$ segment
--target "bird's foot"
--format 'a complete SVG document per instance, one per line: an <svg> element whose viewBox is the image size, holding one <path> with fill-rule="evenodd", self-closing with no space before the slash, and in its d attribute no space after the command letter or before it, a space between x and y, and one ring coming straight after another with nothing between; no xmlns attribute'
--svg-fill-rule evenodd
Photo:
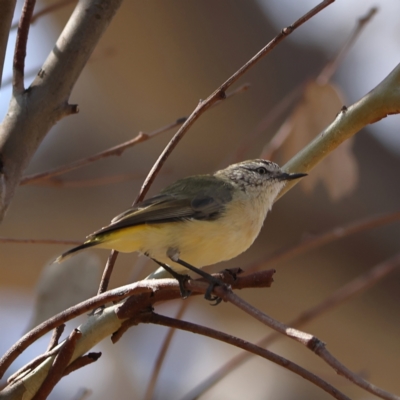
<svg viewBox="0 0 400 400"><path fill-rule="evenodd" d="M205 294L205 299L214 302L210 305L217 306L222 300L220 297L211 295L216 285L217 286L223 286L224 282L214 277L208 273L200 269L195 267L176 256L173 258L171 257L172 261L173 261L196 273L204 278L209 284L209 286Z"/></svg>
<svg viewBox="0 0 400 400"><path fill-rule="evenodd" d="M190 276L186 274L180 274L175 271L169 266L166 264L153 259L156 263L166 270L170 275L177 280L179 284L180 292L182 298L185 299L190 296L191 292L191 291L186 289L185 284L190 278Z"/></svg>

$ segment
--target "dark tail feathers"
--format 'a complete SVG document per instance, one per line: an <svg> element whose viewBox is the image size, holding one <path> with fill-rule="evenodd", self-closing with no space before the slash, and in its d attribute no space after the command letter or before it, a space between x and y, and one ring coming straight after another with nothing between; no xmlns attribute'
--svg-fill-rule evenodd
<svg viewBox="0 0 400 400"><path fill-rule="evenodd" d="M89 241L84 243L65 252L58 257L57 258L55 261L55 263L60 263L70 256L74 253L84 249L98 245L100 243L97 241Z"/></svg>

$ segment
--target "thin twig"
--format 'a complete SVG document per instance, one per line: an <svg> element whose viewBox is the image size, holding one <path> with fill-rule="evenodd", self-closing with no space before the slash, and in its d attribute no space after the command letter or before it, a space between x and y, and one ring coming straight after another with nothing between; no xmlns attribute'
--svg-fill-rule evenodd
<svg viewBox="0 0 400 400"><path fill-rule="evenodd" d="M55 386L63 376L64 371L70 361L76 346L77 342L83 334L77 329L74 329L68 338L61 347L59 352L55 358L51 367L47 375L39 389L33 397L32 400L45 400L51 392Z"/></svg>
<svg viewBox="0 0 400 400"><path fill-rule="evenodd" d="M159 375L173 337L176 331L176 327L170 327L165 337L158 354L147 388L144 398L146 400L150 400L154 398L154 392ZM189 304L189 300L181 303L178 311L176 314L175 319L180 321Z"/></svg>
<svg viewBox="0 0 400 400"><path fill-rule="evenodd" d="M321 85L325 85L329 82L331 78L358 37L365 26L377 11L377 8L372 8L366 16L359 19L356 27L354 31L348 39L344 46L340 50L334 59L327 63L316 79L316 82ZM283 123L283 124L269 142L265 146L261 153L260 157L269 160L273 160L276 153L281 147L291 133L293 125L290 118ZM302 91L304 91L304 85L300 86Z"/></svg>
<svg viewBox="0 0 400 400"><path fill-rule="evenodd" d="M56 354L57 354L60 349L58 348L45 353L38 356L22 367L10 376L8 377L7 382L7 383L11 383L22 378L27 372L29 372L35 368L40 364L46 359Z"/></svg>
<svg viewBox="0 0 400 400"><path fill-rule="evenodd" d="M242 140L232 158L234 162L238 162L244 159L246 153L257 138L271 126L277 119L283 115L294 102L296 100L300 97L304 90L304 84L300 84L292 90L286 95L275 105L270 109L265 117L264 117L251 134L244 136ZM262 155L261 158L271 159L270 157Z"/></svg>
<svg viewBox="0 0 400 400"><path fill-rule="evenodd" d="M66 240L46 239L24 239L10 238L0 237L0 243L24 244L35 244L68 245L78 245L82 243L81 241Z"/></svg>
<svg viewBox="0 0 400 400"><path fill-rule="evenodd" d="M384 390L372 384L364 379L359 375L354 373L337 360L327 349L325 346L322 346L317 348L315 352L319 356L329 365L340 375L346 378L353 383L371 393L383 399L388 400L400 400L400 396L395 395Z"/></svg>
<svg viewBox="0 0 400 400"><path fill-rule="evenodd" d="M181 298L179 284L175 279L157 279L153 280L144 280L110 290L80 303L66 310L43 322L27 333L12 346L0 360L0 380L11 364L23 351L38 339L59 325L110 302L118 302L129 297L119 308L117 315L119 319L131 318L135 312L135 305L138 312L161 301L171 300ZM255 288L264 288L270 286L273 280L272 277L275 271L271 270L269 271L263 271L245 276L239 276L234 279L230 273L225 271L213 275L218 279L231 285L234 289ZM186 284L186 288L192 291L192 295L204 294L208 288L209 284L201 280L189 280ZM137 296L142 296L139 302Z"/></svg>
<svg viewBox="0 0 400 400"><path fill-rule="evenodd" d="M315 336L298 330L298 329L288 326L272 318L251 305L232 292L232 290L226 286L215 286L214 293L225 301L228 301L267 326L284 335L301 343L318 355L329 365L334 368L336 372L344 376L357 385L366 390L386 400L400 400L400 397L394 395L372 384L351 371L337 360L327 351L324 343ZM400 261L400 255L398 255L398 261Z"/></svg>
<svg viewBox="0 0 400 400"><path fill-rule="evenodd" d="M55 11L64 7L72 3L76 2L76 0L60 0L56 2L45 7L39 11L33 14L31 20L30 19L30 24L32 24L37 21L36 20L45 15ZM16 22L11 26L11 30L13 30L17 28L18 27L18 23Z"/></svg>
<svg viewBox="0 0 400 400"><path fill-rule="evenodd" d="M18 27L17 36L14 54L13 67L13 89L14 93L21 93L25 90L24 87L24 73L26 53L27 44L31 20L36 0L25 0L20 19Z"/></svg>
<svg viewBox="0 0 400 400"><path fill-rule="evenodd" d="M333 60L330 61L324 68L319 75L317 79L317 84L324 85L328 83L333 75L336 71L338 67L342 62L357 39L361 33L364 27L370 22L373 17L378 11L377 7L372 7L369 11L364 17L359 18L357 25L352 33Z"/></svg>
<svg viewBox="0 0 400 400"><path fill-rule="evenodd" d="M135 202L143 200L152 183L165 162L173 150L188 130L201 115L217 101L222 100L226 97L225 91L241 77L261 59L271 51L289 35L296 29L326 7L334 2L334 0L324 0L311 10L304 15L291 25L285 28L273 39L254 56L240 68L204 101L200 101L192 113L170 141L155 163L141 188L140 192Z"/></svg>
<svg viewBox="0 0 400 400"><path fill-rule="evenodd" d="M90 156L41 173L34 174L23 177L20 182L20 185L32 184L44 180L69 172L105 158L112 156L120 156L124 151L137 145L138 144L153 138L172 129L182 125L187 118L184 116L169 124L155 130L147 134L141 131L137 136L132 139ZM238 94L244 93L250 86L249 84L245 84L230 93L227 97L232 97Z"/></svg>
<svg viewBox="0 0 400 400"><path fill-rule="evenodd" d="M65 324L61 324L60 326L56 327L53 331L53 333L48 346L47 351L48 352L50 351L57 346L60 338L65 328Z"/></svg>
<svg viewBox="0 0 400 400"><path fill-rule="evenodd" d="M307 323L314 320L322 315L327 313L348 300L362 293L377 283L400 266L400 253L394 257L380 264L341 287L325 299L316 305L304 311L297 317L286 324L298 329ZM197 398L208 390L234 370L253 356L247 352L242 352L227 362L211 375L195 387L185 396L181 400L187 400ZM276 332L267 335L255 344L261 347L266 347L270 345L282 336Z"/></svg>
<svg viewBox="0 0 400 400"><path fill-rule="evenodd" d="M89 179L80 179L76 180L68 179L64 179L56 177L52 178L48 178L33 182L31 183L34 185L50 187L63 188L79 188L84 187L84 188L101 186L124 182L143 178L142 174L121 174L117 175L112 175Z"/></svg>
<svg viewBox="0 0 400 400"><path fill-rule="evenodd" d="M99 286L97 294L99 295L107 291L107 290L111 277L115 263L116 260L118 256L118 251L114 250L112 250L107 260L102 276Z"/></svg>
<svg viewBox="0 0 400 400"><path fill-rule="evenodd" d="M76 169L82 167L106 157L113 156L120 156L126 148L132 147L142 142L147 140L151 137L154 137L158 134L166 131L177 125L177 121L149 134L140 133L134 138L128 141L86 158L81 159L65 165L40 173L30 175L22 178L19 185L24 185L36 182L43 179L47 179Z"/></svg>
<svg viewBox="0 0 400 400"><path fill-rule="evenodd" d="M140 318L141 322L150 323L171 327L209 337L235 346L264 358L277 364L284 368L289 370L295 373L319 387L337 399L345 399L350 400L348 397L328 383L312 373L296 364L276 354L248 342L244 340L222 332L206 327L192 323L171 318L157 314L150 313Z"/></svg>
<svg viewBox="0 0 400 400"><path fill-rule="evenodd" d="M90 352L88 354L78 358L68 365L65 369L62 376L66 376L75 371L96 361L101 357L102 353L100 352Z"/></svg>
<svg viewBox="0 0 400 400"><path fill-rule="evenodd" d="M132 204L133 206L142 201L154 180L157 173L160 169L163 163L171 152L178 142L176 140L177 134L176 134L167 145L166 149L170 148L167 155L163 153L157 161L147 176L144 183L141 188L140 192ZM111 252L104 270L102 280L98 290L99 295L103 291L107 290L109 282L111 278L112 272L119 253L118 251L113 249ZM244 84L231 93L228 97L241 93L245 91L249 88L249 84ZM191 117L187 118L186 117L178 120L174 123L179 125L183 124L182 127L178 132L180 132L187 122ZM159 166L156 172L154 174L154 169L162 156L163 158L163 162ZM219 104L219 101L215 101L212 106ZM176 142L174 146L170 146L172 142Z"/></svg>
<svg viewBox="0 0 400 400"><path fill-rule="evenodd" d="M374 216L353 222L347 225L335 228L326 232L304 240L292 246L279 250L268 257L253 264L245 269L248 273L270 265L272 264L284 262L308 251L343 238L350 235L364 231L370 230L394 222L400 221L400 212L394 212L381 215Z"/></svg>

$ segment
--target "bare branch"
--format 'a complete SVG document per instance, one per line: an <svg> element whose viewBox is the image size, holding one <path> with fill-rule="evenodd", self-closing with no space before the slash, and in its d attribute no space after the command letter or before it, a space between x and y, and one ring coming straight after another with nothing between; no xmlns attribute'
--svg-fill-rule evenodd
<svg viewBox="0 0 400 400"><path fill-rule="evenodd" d="M78 245L82 243L81 241L66 240L48 239L24 239L8 238L0 237L0 243L5 243L26 244L45 244L66 245Z"/></svg>
<svg viewBox="0 0 400 400"><path fill-rule="evenodd" d="M0 219L1 221L19 183L22 174L39 145L50 129L58 120L77 111L77 107L68 104L68 99L72 89L94 48L123 0L80 0L77 5L55 46L29 89L23 92L14 93L6 116L0 127ZM22 72L21 67L18 63L16 71Z"/></svg>
<svg viewBox="0 0 400 400"><path fill-rule="evenodd" d="M326 232L304 240L292 246L279 250L268 257L253 264L245 269L248 272L252 272L275 263L283 262L293 258L313 249L346 237L353 234L369 230L388 224L395 222L400 221L400 212L394 212L381 215L374 216L350 223L348 225L336 227Z"/></svg>
<svg viewBox="0 0 400 400"><path fill-rule="evenodd" d="M111 156L119 156L127 149L147 140L152 137L154 137L158 134L167 131L178 124L175 122L148 135L140 132L136 137L128 141L96 154L53 169L45 172L30 175L22 178L20 184L23 185L35 183L41 180L50 178L62 174L66 173L90 164L101 159Z"/></svg>
<svg viewBox="0 0 400 400"><path fill-rule="evenodd" d="M0 11L1 9L0 16L0 87L1 87L3 72L4 63L7 46L11 24L15 8L16 0L0 0Z"/></svg>
<svg viewBox="0 0 400 400"><path fill-rule="evenodd" d="M396 114L400 112L400 63L382 82L360 100L356 103L347 108L345 107L339 112L335 120L320 134L311 142L291 159L288 163L283 166L284 171L299 171L307 173L342 143L367 125L378 121L391 114ZM282 196L296 184L293 180L283 188L278 198Z"/></svg>
<svg viewBox="0 0 400 400"><path fill-rule="evenodd" d="M369 12L363 17L359 18L357 25L353 32L339 52L334 59L329 62L324 68L319 75L317 79L317 83L323 85L328 83L333 75L336 71L339 65L340 65L359 36L364 28L371 20L378 10L375 6L369 10Z"/></svg>
<svg viewBox="0 0 400 400"><path fill-rule="evenodd" d="M45 15L58 10L66 6L76 2L76 0L58 0L58 1L45 7L39 11L33 14L31 19L30 24L32 24ZM17 28L19 23L15 23L11 25L11 30L13 30Z"/></svg>
<svg viewBox="0 0 400 400"><path fill-rule="evenodd" d="M327 313L348 300L360 294L376 284L382 279L395 270L400 267L400 253L394 257L384 262L379 264L364 274L361 275L340 288L314 307L304 311L297 317L286 324L298 329L307 323L314 320L322 315ZM200 396L230 373L252 357L248 352L242 352L223 365L209 377L202 382L190 391L182 400L189 400ZM255 344L264 348L270 345L282 336L276 332L267 335Z"/></svg>
<svg viewBox="0 0 400 400"><path fill-rule="evenodd" d="M330 353L325 346L321 346L316 349L316 354L320 356L323 360L335 370L338 374L343 376L358 386L375 395L383 399L390 400L400 400L400 396L395 395L384 390L372 384L350 370L341 363L334 357Z"/></svg>
<svg viewBox="0 0 400 400"><path fill-rule="evenodd" d="M20 19L19 23L15 48L13 64L13 88L14 94L21 93L25 90L24 85L24 74L26 51L30 25L33 12L35 6L36 0L25 0Z"/></svg>
<svg viewBox="0 0 400 400"><path fill-rule="evenodd" d="M26 375L29 372L35 368L39 365L45 360L50 357L57 354L59 352L59 348L57 348L45 353L38 356L25 365L14 373L7 379L7 383L12 383L20 379Z"/></svg>
<svg viewBox="0 0 400 400"><path fill-rule="evenodd" d="M178 282L173 279L159 279L155 280L144 280L120 287L103 293L99 295L84 301L58 314L39 325L19 339L0 360L0 379L11 364L22 352L39 338L59 325L110 302L117 303L126 298L132 296L122 304L118 304L115 310L111 306L110 311L104 310L102 314L115 313L117 317L109 327L110 331L102 332L103 338L118 330L121 324L121 320L131 318L138 312L158 302L180 298L180 291ZM235 279L230 272L224 271L218 274L214 274L217 278L229 284L235 289L241 289L249 287L255 287L262 288L270 286L273 280L272 277L275 271L272 270L268 271L263 271L246 276L239 276ZM199 280L189 280L186 285L193 295L205 293L209 285L201 279ZM94 319L102 319L95 315ZM101 323L100 320L95 323ZM108 321L107 316L104 317Z"/></svg>
<svg viewBox="0 0 400 400"><path fill-rule="evenodd" d="M71 179L64 179L56 177L52 178L44 178L38 181L31 183L34 185L50 187L65 188L84 188L101 186L108 185L134 180L141 179L143 176L140 174L131 173L133 174L123 174L103 176L97 178L85 179L79 179L75 180Z"/></svg>
<svg viewBox="0 0 400 400"><path fill-rule="evenodd" d="M298 330L288 326L272 318L251 305L236 295L226 286L215 286L214 293L225 301L228 301L269 327L282 334L301 343L318 355L339 374L347 378L360 387L386 400L400 400L400 397L392 394L372 384L351 371L332 356L326 348L325 344L315 336ZM400 261L400 255L398 255L397 263Z"/></svg>
<svg viewBox="0 0 400 400"><path fill-rule="evenodd" d="M107 261L100 284L98 291L98 295L99 294L107 290L109 282L111 278L112 272L119 253L117 250L112 250ZM149 189L157 173L153 173L154 165L144 183L139 194L132 204L133 206L142 200ZM231 93L229 97L243 92L247 90L249 86L248 84L244 84ZM178 125L184 124L183 125L187 122L188 118L181 118L174 123ZM168 149L170 146L176 139L177 133L167 145ZM219 101L216 101L211 105L214 106L220 103ZM173 147L171 147L171 152Z"/></svg>
<svg viewBox="0 0 400 400"><path fill-rule="evenodd" d="M82 334L78 329L74 329L66 341L64 342L55 358L53 363L48 373L41 386L34 396L32 400L46 400L48 396L51 392L54 387L59 381L63 376L64 371L70 361L75 349L78 340L81 338Z"/></svg>
<svg viewBox="0 0 400 400"><path fill-rule="evenodd" d="M44 172L30 175L22 178L20 184L23 185L35 183L69 172L105 158L112 156L120 156L124 151L137 145L138 144L153 138L172 129L182 125L186 121L187 117L182 117L169 124L155 130L147 134L141 131L137 136L130 140L93 155ZM226 98L229 98L246 91L250 86L249 84L245 84L230 93Z"/></svg>
<svg viewBox="0 0 400 400"><path fill-rule="evenodd" d="M326 85L341 63L366 25L372 18L377 11L377 8L372 8L366 16L359 19L356 28L334 59L328 62L316 79L316 82L321 85ZM283 123L283 124L266 146L264 148L261 154L261 158L272 160L279 149L285 141L293 129L292 122L290 119ZM304 84L301 90L304 91Z"/></svg>
<svg viewBox="0 0 400 400"><path fill-rule="evenodd" d="M66 376L75 371L79 369L96 361L101 357L102 353L100 352L91 352L84 356L78 358L66 367L64 371L63 376Z"/></svg>
<svg viewBox="0 0 400 400"><path fill-rule="evenodd" d="M251 144L269 127L280 117L284 114L294 102L300 98L304 90L304 84L300 84L293 89L278 102L275 106L270 109L265 117L264 117L251 134L245 136L242 140L232 158L234 162L238 162L242 160L249 149ZM281 141L279 137L275 137L279 134L275 134L273 138L269 142L268 146L274 147L274 150ZM271 160L273 151L263 151L261 158Z"/></svg>
<svg viewBox="0 0 400 400"><path fill-rule="evenodd" d="M99 295L103 293L107 290L111 277L116 260L118 256L118 252L116 250L112 250L107 260L99 286L98 292L97 294Z"/></svg>
<svg viewBox="0 0 400 400"><path fill-rule="evenodd" d="M189 129L200 116L215 103L226 98L226 90L248 71L252 67L262 58L270 52L289 35L295 30L329 5L335 0L324 0L311 10L300 18L290 26L285 28L273 39L229 78L205 100L200 102L182 126L173 137L159 157L150 172L142 186L139 194L135 202L136 203L143 200L156 176L173 150Z"/></svg>
<svg viewBox="0 0 400 400"><path fill-rule="evenodd" d="M146 400L150 400L154 398L154 392L159 375L161 369L169 348L176 329L175 327L170 327L165 337L160 349L152 371L150 380L148 384L146 392L144 398ZM179 320L181 319L189 304L189 300L184 302L182 302L177 313L176 312L175 320Z"/></svg>
<svg viewBox="0 0 400 400"><path fill-rule="evenodd" d="M192 323L163 316L154 313L150 313L139 317L138 319L142 322L151 323L171 327L205 336L233 345L273 362L295 373L319 387L337 399L345 399L350 400L348 397L325 381L298 365L274 353L231 335L206 327Z"/></svg>
<svg viewBox="0 0 400 400"><path fill-rule="evenodd" d="M61 324L60 326L56 327L53 331L53 333L48 346L47 351L48 352L58 345L59 340L65 328L65 324Z"/></svg>

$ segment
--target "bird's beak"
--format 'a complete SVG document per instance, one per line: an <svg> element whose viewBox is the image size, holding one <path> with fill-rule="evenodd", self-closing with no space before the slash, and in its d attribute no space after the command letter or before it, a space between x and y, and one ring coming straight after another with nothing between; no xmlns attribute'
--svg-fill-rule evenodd
<svg viewBox="0 0 400 400"><path fill-rule="evenodd" d="M281 173L278 177L279 180L287 181L288 180L293 180L301 178L308 175L309 174L303 173Z"/></svg>

